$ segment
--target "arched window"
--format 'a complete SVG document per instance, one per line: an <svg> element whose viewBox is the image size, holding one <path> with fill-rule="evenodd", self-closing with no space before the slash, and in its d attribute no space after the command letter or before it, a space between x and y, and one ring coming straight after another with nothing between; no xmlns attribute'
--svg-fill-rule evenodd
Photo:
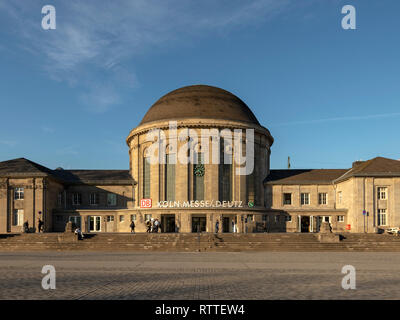
<svg viewBox="0 0 400 320"><path fill-rule="evenodd" d="M225 147L225 139L221 138L220 141L220 153L219 176L219 201L232 201L232 161L230 163L226 163L225 158L229 156L231 161L232 159L232 155L231 151L232 145L227 144Z"/></svg>
<svg viewBox="0 0 400 320"><path fill-rule="evenodd" d="M247 198L247 202L251 202L255 205L258 204L257 201L257 191L255 175L255 171L253 170L252 174L246 175L246 180Z"/></svg>
<svg viewBox="0 0 400 320"><path fill-rule="evenodd" d="M193 164L193 200L204 200L204 178L205 174L204 159L204 153L201 152L201 146L199 145L198 144L194 150L194 160L198 160Z"/></svg>
<svg viewBox="0 0 400 320"><path fill-rule="evenodd" d="M166 152L165 173L165 200L168 201L174 201L175 199L175 176L176 158L176 154L171 151L169 146L167 146Z"/></svg>
<svg viewBox="0 0 400 320"><path fill-rule="evenodd" d="M150 172L150 159L147 153L147 149L145 149L143 153L143 189L142 187L143 193L143 198L145 199L149 199L150 197Z"/></svg>

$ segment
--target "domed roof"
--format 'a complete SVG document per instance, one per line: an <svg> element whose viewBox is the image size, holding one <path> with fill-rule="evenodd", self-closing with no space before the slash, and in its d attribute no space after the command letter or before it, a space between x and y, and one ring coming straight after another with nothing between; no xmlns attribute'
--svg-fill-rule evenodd
<svg viewBox="0 0 400 320"><path fill-rule="evenodd" d="M161 97L148 111L142 120L140 125L155 121L175 120L187 118L194 118L215 119L230 120L251 123L259 125L258 120L248 106L239 98L228 91L215 87L204 85L194 85L177 89Z"/></svg>

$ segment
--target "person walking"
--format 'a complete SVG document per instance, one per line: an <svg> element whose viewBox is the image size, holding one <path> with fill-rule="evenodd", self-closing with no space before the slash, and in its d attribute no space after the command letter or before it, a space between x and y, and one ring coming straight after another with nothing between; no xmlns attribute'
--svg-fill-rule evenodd
<svg viewBox="0 0 400 320"><path fill-rule="evenodd" d="M219 222L217 219L215 226L215 233L218 233L219 231Z"/></svg>
<svg viewBox="0 0 400 320"><path fill-rule="evenodd" d="M131 233L135 233L135 224L133 220L132 220L130 225L131 231Z"/></svg>
<svg viewBox="0 0 400 320"><path fill-rule="evenodd" d="M151 231L151 221L149 220L148 219L146 223L147 229L147 231L145 232L150 233Z"/></svg>

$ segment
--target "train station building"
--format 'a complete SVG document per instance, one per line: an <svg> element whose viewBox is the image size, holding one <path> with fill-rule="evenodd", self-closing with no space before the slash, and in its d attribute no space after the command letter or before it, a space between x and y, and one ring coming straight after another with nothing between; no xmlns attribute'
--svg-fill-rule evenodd
<svg viewBox="0 0 400 320"><path fill-rule="evenodd" d="M85 232L129 232L131 221L135 222L137 232L146 232L146 222L155 218L161 222L161 233L215 232L215 223L219 222L219 232L318 232L322 222L329 222L333 232L376 232L380 229L400 226L400 161L379 157L366 161L355 161L349 168L339 169L270 170L271 147L275 141L268 129L261 125L249 107L240 99L228 91L206 85L197 85L180 88L165 95L153 104L137 127L131 130L126 140L129 157L129 170L80 170L50 169L24 158L0 162L0 233L22 233L23 224L27 221L32 232L37 232L38 219L44 221L44 232L63 232L69 220Z"/></svg>

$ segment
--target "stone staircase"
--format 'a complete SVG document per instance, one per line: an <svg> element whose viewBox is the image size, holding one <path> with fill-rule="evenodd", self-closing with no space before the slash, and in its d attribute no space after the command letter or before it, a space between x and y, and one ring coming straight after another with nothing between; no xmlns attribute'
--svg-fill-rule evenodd
<svg viewBox="0 0 400 320"><path fill-rule="evenodd" d="M224 251L228 252L257 251L315 252L330 251L334 252L347 251L378 251L395 252L400 251L400 237L382 234L341 234L341 241L337 243L320 243L316 234L280 233L225 234L211 234L207 233L195 234L191 233L169 234L164 233L154 234L143 233L135 234L108 233L90 234L85 235L85 239L78 241L73 234L57 233L46 233L44 234L0 234L0 251L44 251L48 250L63 251L77 250L98 251L151 251L174 252L213 252Z"/></svg>

